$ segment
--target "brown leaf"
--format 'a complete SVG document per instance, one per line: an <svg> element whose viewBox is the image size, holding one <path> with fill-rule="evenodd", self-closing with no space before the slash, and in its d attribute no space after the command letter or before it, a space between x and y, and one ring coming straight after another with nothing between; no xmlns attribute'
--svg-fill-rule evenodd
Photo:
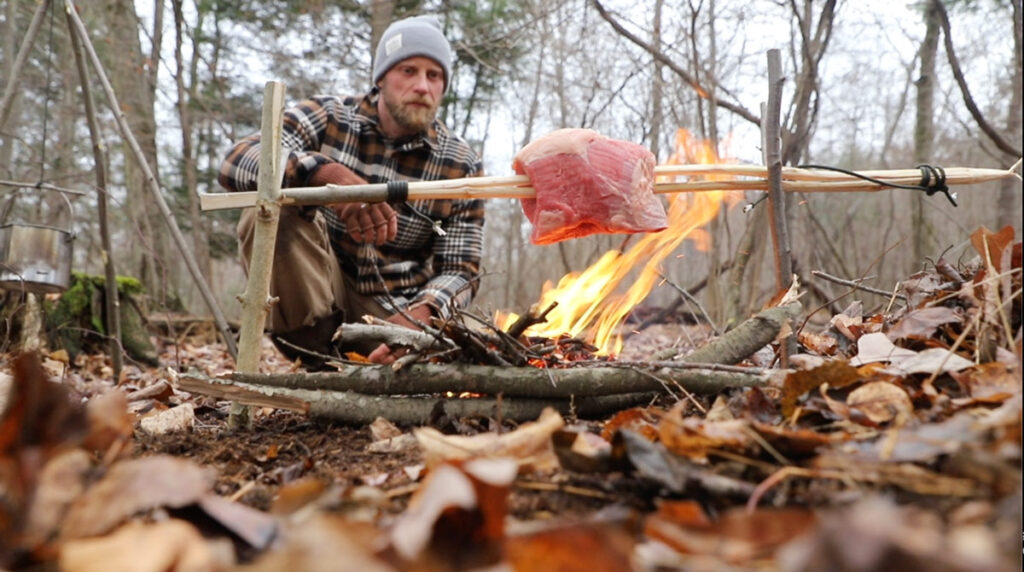
<svg viewBox="0 0 1024 572"><path fill-rule="evenodd" d="M986 266L990 261L997 273L1002 272L1004 267L1010 264L1009 258L1010 252L1006 252L1006 258L1004 262L1004 252L1007 246L1011 244L1014 238L1014 227L1007 225L996 234L982 226L975 230L970 237L972 244L981 257Z"/></svg>
<svg viewBox="0 0 1024 572"><path fill-rule="evenodd" d="M663 412L650 408L631 408L617 413L605 422L601 435L605 440L610 442L615 432L621 429L628 429L647 437L652 441L658 438L656 424Z"/></svg>
<svg viewBox="0 0 1024 572"><path fill-rule="evenodd" d="M266 549L274 539L277 534L278 528L277 521L266 513L212 494L206 494L196 503L203 512L222 526L252 547L258 550Z"/></svg>
<svg viewBox="0 0 1024 572"><path fill-rule="evenodd" d="M398 519L390 532L390 545L399 558L407 562L420 561L443 561L456 569L494 564L499 557L500 542L504 534L504 523L508 490L518 471L516 462L509 459L484 459L480 458L458 464L446 463L434 467L410 501L408 509Z"/></svg>
<svg viewBox="0 0 1024 572"><path fill-rule="evenodd" d="M35 546L47 540L57 529L69 506L85 490L85 480L92 466L89 454L80 449L73 449L51 459L42 470L29 513L25 533L27 546Z"/></svg>
<svg viewBox="0 0 1024 572"><path fill-rule="evenodd" d="M950 372L954 379L961 384L971 397L975 399L987 399L996 398L1000 401L1021 393L1022 385L1021 377L1019 372L1010 368L1006 364L999 362L990 362L974 367L962 372Z"/></svg>
<svg viewBox="0 0 1024 572"><path fill-rule="evenodd" d="M62 531L63 538L76 538L104 534L137 512L163 506L178 508L195 502L210 490L214 476L212 471L200 467L192 462L165 455L164 454L116 463L101 480L86 491L72 506L65 521Z"/></svg>
<svg viewBox="0 0 1024 572"><path fill-rule="evenodd" d="M506 560L514 571L529 572L544 570L555 570L567 572L614 572L631 569L631 558L634 542L632 535L624 526L613 524L582 524L557 528L536 533L510 537L505 546Z"/></svg>
<svg viewBox="0 0 1024 572"><path fill-rule="evenodd" d="M87 423L81 408L72 405L65 386L50 381L45 374L37 356L33 353L23 353L14 360L14 373L6 408L0 418L0 457L8 457L27 447L40 447L45 451L64 445L74 445L83 439Z"/></svg>
<svg viewBox="0 0 1024 572"><path fill-rule="evenodd" d="M878 381L865 384L851 392L845 401L848 406L857 408L875 423L884 423L897 419L909 419L913 413L913 405L907 393L901 388L891 383Z"/></svg>
<svg viewBox="0 0 1024 572"><path fill-rule="evenodd" d="M963 319L960 313L953 308L942 306L932 306L911 311L904 316L887 334L890 340L895 340L913 337L926 339L932 337L939 326L948 323L958 322Z"/></svg>
<svg viewBox="0 0 1024 572"><path fill-rule="evenodd" d="M860 375L856 368L841 360L832 360L819 367L813 369L796 371L788 375L784 382L782 394L780 401L783 417L787 419L791 418L796 409L799 397L827 382L831 388L840 388L859 380Z"/></svg>
<svg viewBox="0 0 1024 572"><path fill-rule="evenodd" d="M810 510L802 508L758 509L751 514L739 507L728 511L716 522L710 526L686 526L670 521L659 514L648 518L645 523L645 535L657 539L685 554L713 555L731 564L741 565L757 559L771 556L777 548L810 529L817 520Z"/></svg>
<svg viewBox="0 0 1024 572"><path fill-rule="evenodd" d="M129 524L111 535L99 538L68 541L62 545L59 562L61 570L75 570L81 572L106 572L112 570L131 570L135 572L163 572L169 570L214 570L219 568L208 545L193 526L181 520L172 519L153 524Z"/></svg>
<svg viewBox="0 0 1024 572"><path fill-rule="evenodd" d="M749 429L749 421L742 419L735 419L710 422L692 417L683 419L667 414L659 425L659 438L668 450L679 455L699 460L705 460L710 449L722 449L734 451L746 451L752 446L753 442Z"/></svg>
<svg viewBox="0 0 1024 572"><path fill-rule="evenodd" d="M90 399L86 406L86 412L89 423L89 433L82 445L94 451L101 452L105 451L117 442L126 442L133 437L134 416L128 413L128 401L125 393L119 390L114 390Z"/></svg>
<svg viewBox="0 0 1024 572"><path fill-rule="evenodd" d="M428 467L450 460L467 459L475 457L503 457L512 458L522 465L534 467L538 471L557 467L557 459L552 449L551 436L554 432L564 427L564 420L553 408L546 408L535 422L524 423L514 431L500 435L492 432L470 436L454 435L445 435L435 429L428 427L415 428L413 432L423 452L424 461Z"/></svg>

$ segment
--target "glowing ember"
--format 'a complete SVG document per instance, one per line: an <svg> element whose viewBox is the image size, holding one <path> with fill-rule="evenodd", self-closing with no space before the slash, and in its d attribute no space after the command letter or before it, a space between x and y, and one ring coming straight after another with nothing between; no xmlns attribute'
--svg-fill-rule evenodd
<svg viewBox="0 0 1024 572"><path fill-rule="evenodd" d="M584 339L598 347L597 355L615 355L622 349L622 339L617 328L630 311L647 296L660 279L660 264L687 238L697 241L698 248L705 249L710 241L708 234L700 229L716 216L723 202L736 203L742 196L735 192L714 191L710 192L669 194L669 228L658 233L646 234L625 253L614 250L607 252L592 266L581 272L568 274L560 279L557 285L546 284L536 308L545 309L555 300L559 304L547 317L547 322L534 325L525 332L531 336L556 337L563 334ZM678 164L723 163L709 143L693 138L685 129L679 129L676 138L676 150L665 163ZM500 313L494 318L497 325L506 328L519 317L515 314ZM617 293L618 287L628 285L624 293ZM626 279L634 276L632 284Z"/></svg>

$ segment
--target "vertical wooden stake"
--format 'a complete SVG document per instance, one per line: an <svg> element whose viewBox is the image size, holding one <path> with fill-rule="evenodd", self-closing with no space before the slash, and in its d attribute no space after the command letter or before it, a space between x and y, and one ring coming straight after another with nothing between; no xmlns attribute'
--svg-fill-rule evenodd
<svg viewBox="0 0 1024 572"><path fill-rule="evenodd" d="M246 289L242 297L242 317L237 365L236 370L241 373L259 373L260 343L264 333L264 325L270 308L269 289L280 211L279 200L282 176L281 143L285 87L283 83L270 81L265 84L262 118L257 203L254 208L258 210ZM250 425L248 407L234 402L229 419L229 427L236 428Z"/></svg>
<svg viewBox="0 0 1024 572"><path fill-rule="evenodd" d="M79 38L69 14L66 13L70 42L79 76L92 146L97 190L97 211L102 247L101 251L105 270L105 309L106 331L109 342L115 384L119 384L123 365L122 344L120 322L120 302L115 269L111 255L112 249L109 227L107 186L106 181L105 160L97 116L86 64L83 56Z"/></svg>
<svg viewBox="0 0 1024 572"><path fill-rule="evenodd" d="M767 51L769 88L768 105L762 108L762 131L764 159L768 173L769 191L768 209L771 216L771 231L775 254L776 286L780 291L788 287L792 280L793 270L787 220L785 197L782 187L781 140L781 99L784 80L782 73L780 56L777 48Z"/></svg>
<svg viewBox="0 0 1024 572"><path fill-rule="evenodd" d="M765 165L768 171L769 193L768 207L770 218L770 226L774 250L777 292L782 293L793 281L793 268L786 210L786 198L782 188L781 135L781 104L783 80L780 56L778 49L772 49L767 52L769 91L767 106L762 105L762 141ZM780 342L780 361L783 368L788 367L788 359L792 338Z"/></svg>

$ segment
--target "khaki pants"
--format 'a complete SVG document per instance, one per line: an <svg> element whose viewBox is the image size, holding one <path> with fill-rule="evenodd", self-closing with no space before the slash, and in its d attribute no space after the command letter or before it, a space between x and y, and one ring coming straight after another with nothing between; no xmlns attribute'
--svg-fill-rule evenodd
<svg viewBox="0 0 1024 572"><path fill-rule="evenodd" d="M289 336L295 342L310 348L321 346L323 330L328 330L328 343L337 323L358 321L365 313L387 319L391 314L371 297L358 294L353 280L342 273L337 258L329 241L326 222L319 210L311 221L300 216L298 207L283 207L280 212L269 292L271 297L278 297L278 303L272 306L267 322L267 329L276 334L298 334ZM240 243L240 253L244 269L248 273L254 235L257 208L243 209L237 229Z"/></svg>

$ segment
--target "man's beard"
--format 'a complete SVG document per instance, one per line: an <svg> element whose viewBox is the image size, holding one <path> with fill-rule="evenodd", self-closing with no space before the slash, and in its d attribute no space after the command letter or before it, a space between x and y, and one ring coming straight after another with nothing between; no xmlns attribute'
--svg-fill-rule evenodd
<svg viewBox="0 0 1024 572"><path fill-rule="evenodd" d="M400 128L411 133L425 132L435 118L438 107L430 105L425 99L421 101L426 107L408 105L413 102L401 102L391 98L386 91L382 91L382 97L389 113Z"/></svg>

